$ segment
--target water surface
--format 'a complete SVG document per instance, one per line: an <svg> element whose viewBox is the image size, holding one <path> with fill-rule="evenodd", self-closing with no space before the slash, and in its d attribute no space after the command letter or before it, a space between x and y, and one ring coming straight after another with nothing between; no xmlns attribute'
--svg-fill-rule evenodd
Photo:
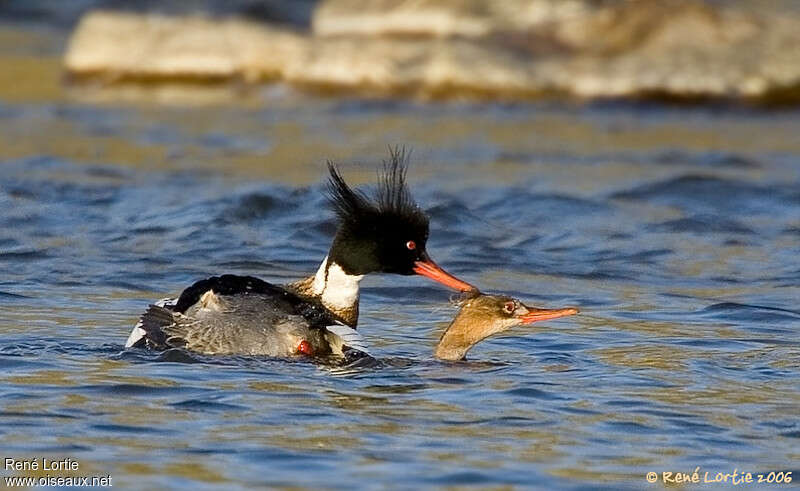
<svg viewBox="0 0 800 491"><path fill-rule="evenodd" d="M557 488L643 488L648 471L796 471L800 450L800 343L800 287L800 113L614 105L420 105L400 102L315 100L268 89L255 104L167 107L150 104L88 104L73 100L0 102L0 439L4 456L78 459L82 475L112 474L116 486L244 489L251 486L349 488L356 484L396 488L471 485ZM335 158L353 183L369 183L389 143L413 146L411 181L415 197L432 215L430 254L447 269L489 291L506 292L543 307L580 306L582 315L539 324L478 345L464 364L432 361L433 344L456 311L447 303L450 293L422 278L371 276L363 280L361 331L384 366L336 372L310 364L243 358L202 359L122 349L131 326L149 303L210 274L241 273L282 282L312 273L326 252L335 226L322 194L325 158Z"/></svg>

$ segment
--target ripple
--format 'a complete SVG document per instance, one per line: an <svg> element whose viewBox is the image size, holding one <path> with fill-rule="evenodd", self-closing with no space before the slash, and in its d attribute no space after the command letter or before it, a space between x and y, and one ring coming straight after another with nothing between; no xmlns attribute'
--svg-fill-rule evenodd
<svg viewBox="0 0 800 491"><path fill-rule="evenodd" d="M473 213L479 215L484 220L494 221L502 220L505 226L525 223L529 224L540 223L543 219L546 223L558 217L564 219L608 212L608 207L602 203L570 196L555 194L541 194L522 189L509 189L505 195L499 198L490 199L476 208ZM525 209L525 213L520 212Z"/></svg>
<svg viewBox="0 0 800 491"><path fill-rule="evenodd" d="M687 210L702 211L710 210L717 214L726 215L730 209L730 198L735 197L735 205L738 212L762 213L766 214L773 213L776 209L797 208L800 203L800 194L796 191L795 186L780 184L765 186L753 184L742 181L711 176L685 175L679 177L637 187L630 190L614 193L610 198L623 200L656 202Z"/></svg>
<svg viewBox="0 0 800 491"><path fill-rule="evenodd" d="M183 409L191 411L204 412L228 411L237 410L242 410L246 409L245 407L233 404L224 403L216 401L196 399L191 399L171 404L169 405L177 409Z"/></svg>
<svg viewBox="0 0 800 491"><path fill-rule="evenodd" d="M787 309L754 305L741 304L730 302L722 302L707 307L697 314L710 317L717 319L734 320L744 322L764 323L777 322L788 322L800 320L800 312Z"/></svg>
<svg viewBox="0 0 800 491"><path fill-rule="evenodd" d="M29 249L18 249L20 250L7 251L0 251L0 260L7 261L26 261L39 260L48 257L49 253L47 250Z"/></svg>
<svg viewBox="0 0 800 491"><path fill-rule="evenodd" d="M159 397L172 394L181 395L194 392L204 392L205 389L194 387L183 386L163 387L134 384L112 384L110 385L90 385L80 386L75 388L76 392L84 392L106 394L113 396L142 396Z"/></svg>
<svg viewBox="0 0 800 491"><path fill-rule="evenodd" d="M306 193L299 190L294 192L284 188L273 187L268 190L257 191L248 193L236 198L236 203L230 206L220 214L219 219L222 223L253 222L266 219L277 213L289 213L297 210Z"/></svg>
<svg viewBox="0 0 800 491"><path fill-rule="evenodd" d="M157 428L142 426L135 426L115 424L91 424L90 428L101 432L105 432L129 434L175 434L176 432L162 427Z"/></svg>
<svg viewBox="0 0 800 491"><path fill-rule="evenodd" d="M734 153L717 151L699 152L690 152L674 149L661 152L655 155L652 160L654 163L672 165L676 164L689 165L697 167L726 168L739 168L750 169L763 167L756 159Z"/></svg>
<svg viewBox="0 0 800 491"><path fill-rule="evenodd" d="M662 430L635 422L625 421L614 421L603 423L610 431L614 431L632 434L652 434L661 432Z"/></svg>
<svg viewBox="0 0 800 491"><path fill-rule="evenodd" d="M15 418L44 418L67 419L78 419L78 417L73 415L48 412L26 412L0 411L0 417Z"/></svg>
<svg viewBox="0 0 800 491"><path fill-rule="evenodd" d="M518 396L526 398L531 398L549 400L563 400L564 398L557 395L553 393L529 387L524 388L519 388L506 391L505 393L514 396Z"/></svg>
<svg viewBox="0 0 800 491"><path fill-rule="evenodd" d="M695 233L703 235L710 233L754 234L754 231L735 220L727 219L721 216L709 215L700 215L689 218L671 220L648 226L650 230L661 232L667 232L682 233L686 232Z"/></svg>
<svg viewBox="0 0 800 491"><path fill-rule="evenodd" d="M457 485L469 485L471 486L490 483L498 483L497 479L487 473L483 473L474 471L467 471L463 472L447 473L434 479L429 480L430 483L445 484L450 486Z"/></svg>
<svg viewBox="0 0 800 491"><path fill-rule="evenodd" d="M27 299L31 298L31 297L15 293L0 290L0 298L7 299L7 300L22 299Z"/></svg>

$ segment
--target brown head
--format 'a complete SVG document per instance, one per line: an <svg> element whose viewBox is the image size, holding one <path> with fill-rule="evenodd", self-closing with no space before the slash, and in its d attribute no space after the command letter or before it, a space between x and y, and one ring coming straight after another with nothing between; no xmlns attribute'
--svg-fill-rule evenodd
<svg viewBox="0 0 800 491"><path fill-rule="evenodd" d="M462 301L462 307L441 338L435 350L435 356L440 359L447 360L463 360L467 352L477 343L490 336L507 330L515 326L577 314L579 309L574 308L552 309L539 309L527 306L518 300L508 296L482 294Z"/></svg>

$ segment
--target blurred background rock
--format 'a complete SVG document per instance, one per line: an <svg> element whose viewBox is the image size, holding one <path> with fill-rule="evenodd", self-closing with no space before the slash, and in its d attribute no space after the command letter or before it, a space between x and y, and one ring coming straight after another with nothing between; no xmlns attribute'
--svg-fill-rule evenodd
<svg viewBox="0 0 800 491"><path fill-rule="evenodd" d="M246 86L280 82L305 90L432 99L472 98L498 100L553 98L645 98L694 102L719 99L775 104L794 104L800 100L800 4L791 1L607 0L415 0L194 1L166 3L152 1L110 0L54 1L8 1L0 5L0 17L8 23L32 22L71 32L64 53L64 69L72 86L99 87L177 83Z"/></svg>

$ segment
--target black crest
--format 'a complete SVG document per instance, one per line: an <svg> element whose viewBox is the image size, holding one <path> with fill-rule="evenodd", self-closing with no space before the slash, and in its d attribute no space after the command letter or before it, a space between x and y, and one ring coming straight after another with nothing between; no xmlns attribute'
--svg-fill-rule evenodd
<svg viewBox="0 0 800 491"><path fill-rule="evenodd" d="M333 163L329 163L330 177L328 191L330 200L339 219L339 225L328 258L341 267L347 274L360 275L376 272L394 273L407 275L414 274L415 263L423 259L429 228L429 219L412 198L406 183L407 154L402 147L390 148L390 159L383 162L383 167L378 174L377 188L373 196L369 196L348 186Z"/></svg>
<svg viewBox="0 0 800 491"><path fill-rule="evenodd" d="M407 153L404 147L389 147L390 159L383 161L383 169L378 174L378 186L373 200L361 192L352 189L344 180L333 162L328 161L330 176L328 186L329 198L342 225L356 228L360 226L367 225L374 221L389 218L401 219L414 228L427 230L429 221L427 216L412 198L406 183L406 177L409 152Z"/></svg>

